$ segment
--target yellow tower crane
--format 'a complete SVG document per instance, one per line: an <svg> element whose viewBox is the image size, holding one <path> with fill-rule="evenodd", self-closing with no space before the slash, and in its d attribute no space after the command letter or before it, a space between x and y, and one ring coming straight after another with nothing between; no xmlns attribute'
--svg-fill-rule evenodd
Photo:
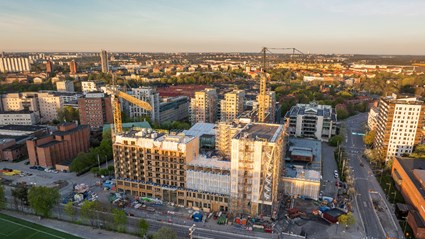
<svg viewBox="0 0 425 239"><path fill-rule="evenodd" d="M121 111L120 102L119 98L121 98L148 111L152 111L152 107L149 103L136 98L135 97L121 91L117 89L116 85L115 84L115 77L113 74L113 85L108 87L107 86L107 91L112 97L113 110L114 124L114 132L115 134L119 134L123 132L122 125L122 118Z"/></svg>

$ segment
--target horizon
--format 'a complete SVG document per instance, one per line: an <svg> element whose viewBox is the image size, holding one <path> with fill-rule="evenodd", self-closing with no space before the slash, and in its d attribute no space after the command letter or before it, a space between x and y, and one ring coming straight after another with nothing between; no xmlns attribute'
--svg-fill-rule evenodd
<svg viewBox="0 0 425 239"><path fill-rule="evenodd" d="M122 1L80 0L69 2L23 0L19 2L7 1L0 1L0 29L4 32L0 36L0 51L11 52L97 52L104 48L109 52L180 53L255 53L260 51L262 46L275 47L294 47L305 53L334 55L405 55L418 56L425 55L425 32L417 29L422 29L421 23L425 14L425 2L414 0L403 2L392 0L369 0L349 1L327 0L256 1L252 0L214 1L209 0L201 1L186 0L177 2L164 0L155 2L127 0Z"/></svg>

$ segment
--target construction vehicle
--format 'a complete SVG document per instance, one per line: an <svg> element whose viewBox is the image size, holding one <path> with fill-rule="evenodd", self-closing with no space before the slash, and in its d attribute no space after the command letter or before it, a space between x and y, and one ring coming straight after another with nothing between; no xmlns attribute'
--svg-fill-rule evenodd
<svg viewBox="0 0 425 239"><path fill-rule="evenodd" d="M106 91L112 96L113 111L114 125L114 134L120 134L123 132L122 125L122 118L121 111L120 98L125 100L148 111L152 111L152 107L149 103L136 98L135 97L123 92L119 90L115 84L115 75L113 75L112 82L113 82L112 86L110 86L106 87Z"/></svg>

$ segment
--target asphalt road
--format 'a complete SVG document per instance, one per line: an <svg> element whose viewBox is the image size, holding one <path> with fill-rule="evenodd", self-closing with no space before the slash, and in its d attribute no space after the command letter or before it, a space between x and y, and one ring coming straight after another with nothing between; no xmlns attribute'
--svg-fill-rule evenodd
<svg viewBox="0 0 425 239"><path fill-rule="evenodd" d="M367 120L367 113L362 113L349 118L344 123L346 130L346 138L342 145L344 148L349 160L349 164L353 172L355 180L356 198L356 202L366 234L370 238L385 238L384 232L379 220L374 210L369 194L370 191L376 191L384 195L381 187L373 174L369 165L362 157L363 152L365 148L362 137L363 136L356 133L364 133L364 125ZM398 232L402 232L402 231L393 212L389 210L388 214L392 215L396 227ZM386 206L391 204L384 198ZM402 238L402 233L396 237L398 238ZM362 161L364 166L359 165Z"/></svg>

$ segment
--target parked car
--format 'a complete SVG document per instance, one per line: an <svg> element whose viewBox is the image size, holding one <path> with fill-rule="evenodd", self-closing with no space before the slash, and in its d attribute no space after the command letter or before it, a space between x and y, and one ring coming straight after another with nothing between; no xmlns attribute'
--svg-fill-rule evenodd
<svg viewBox="0 0 425 239"><path fill-rule="evenodd" d="M28 165L31 163L28 161L27 161L23 164Z"/></svg>

